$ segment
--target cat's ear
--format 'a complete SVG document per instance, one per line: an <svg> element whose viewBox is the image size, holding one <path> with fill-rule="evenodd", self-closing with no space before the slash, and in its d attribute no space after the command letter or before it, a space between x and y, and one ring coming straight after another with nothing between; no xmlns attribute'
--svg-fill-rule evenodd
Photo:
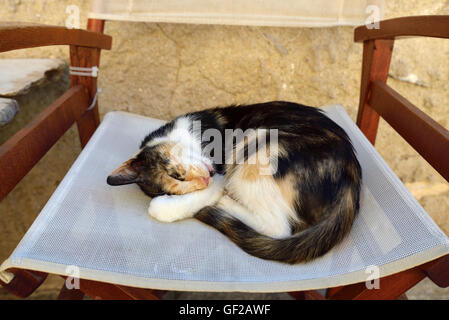
<svg viewBox="0 0 449 320"><path fill-rule="evenodd" d="M132 166L132 161L133 163L134 159L130 159L117 168L108 176L107 181L108 184L113 186L129 184L137 182L139 175L139 173L136 168Z"/></svg>

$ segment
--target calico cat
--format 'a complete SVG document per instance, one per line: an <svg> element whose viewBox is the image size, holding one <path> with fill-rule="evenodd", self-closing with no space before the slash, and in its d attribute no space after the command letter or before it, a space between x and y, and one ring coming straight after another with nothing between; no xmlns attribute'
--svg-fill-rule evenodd
<svg viewBox="0 0 449 320"><path fill-rule="evenodd" d="M326 253L348 234L359 209L359 198L361 183L361 169L349 138L343 129L316 108L288 102L275 101L266 103L210 109L183 115L157 129L144 138L137 153L110 174L106 183L113 185L137 183L143 191L152 198L148 211L150 216L160 221L169 222L193 217L220 231L247 253L263 259L273 260L292 264L309 261ZM270 139L260 138L270 132Z"/></svg>

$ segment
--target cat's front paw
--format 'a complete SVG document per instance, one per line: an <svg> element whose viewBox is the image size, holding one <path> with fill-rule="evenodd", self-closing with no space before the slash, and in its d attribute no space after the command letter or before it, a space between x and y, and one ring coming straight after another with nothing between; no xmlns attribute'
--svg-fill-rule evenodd
<svg viewBox="0 0 449 320"><path fill-rule="evenodd" d="M151 201L148 210L148 214L153 218L161 222L173 222L179 219L179 217L175 215L170 205L169 204L171 200L171 196L165 195L164 195L153 198Z"/></svg>

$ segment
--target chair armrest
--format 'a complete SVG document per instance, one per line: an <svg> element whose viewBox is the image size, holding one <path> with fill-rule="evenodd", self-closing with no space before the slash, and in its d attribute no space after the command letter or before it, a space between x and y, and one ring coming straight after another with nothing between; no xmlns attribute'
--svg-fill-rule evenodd
<svg viewBox="0 0 449 320"><path fill-rule="evenodd" d="M80 84L71 88L38 115L28 124L0 146L0 202L47 152L56 142L75 122L80 120L84 113L89 102L88 92L85 87Z"/></svg>
<svg viewBox="0 0 449 320"><path fill-rule="evenodd" d="M432 15L434 16L418 16L404 17L380 21L379 24L380 29L368 29L365 25L357 27L354 34L354 42L360 42L368 40L383 39L394 39L398 37L409 36L421 36L443 38L449 38L449 15L442 15L438 16Z"/></svg>
<svg viewBox="0 0 449 320"><path fill-rule="evenodd" d="M0 22L0 52L21 49L44 46L59 45L72 45L84 47L88 47L111 50L112 38L106 35L90 31L79 29L69 29L59 26L53 26L38 24L11 22Z"/></svg>

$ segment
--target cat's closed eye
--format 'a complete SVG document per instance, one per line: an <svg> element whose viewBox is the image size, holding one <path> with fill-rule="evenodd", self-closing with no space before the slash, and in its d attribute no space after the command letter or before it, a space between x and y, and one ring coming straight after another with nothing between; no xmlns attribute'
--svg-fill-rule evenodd
<svg viewBox="0 0 449 320"><path fill-rule="evenodd" d="M177 180L181 181L185 181L185 178L182 176L177 172L169 172L169 174L168 172L169 176Z"/></svg>
<svg viewBox="0 0 449 320"><path fill-rule="evenodd" d="M177 180L181 181L185 181L186 171L181 165L177 164L172 164L167 167L166 170L169 176Z"/></svg>

